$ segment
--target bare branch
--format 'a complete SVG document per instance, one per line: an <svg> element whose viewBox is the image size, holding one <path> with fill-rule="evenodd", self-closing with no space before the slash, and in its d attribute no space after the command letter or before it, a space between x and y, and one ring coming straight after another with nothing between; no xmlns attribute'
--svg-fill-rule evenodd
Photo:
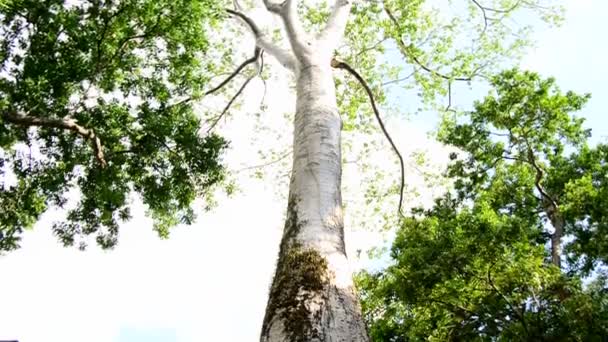
<svg viewBox="0 0 608 342"><path fill-rule="evenodd" d="M361 75L345 62L333 58L331 61L331 67L339 69L343 69L349 72L354 77L355 77L365 90L369 98L373 110L377 120L383 133L389 142L400 162L401 176L399 198L398 213L403 217L402 208L403 196L405 184L405 173L404 160L399 150L393 141L384 124L381 118L373 96L373 93L365 80L361 76Z"/></svg>
<svg viewBox="0 0 608 342"><path fill-rule="evenodd" d="M452 91L451 82L452 81L448 80L448 103L445 109L446 113L448 111L453 111L455 110L451 109L452 101Z"/></svg>
<svg viewBox="0 0 608 342"><path fill-rule="evenodd" d="M522 3L527 5L532 8L538 8L549 9L542 6L534 5L522 0L518 1L509 8L505 9L500 9L489 7L483 5L477 0L471 0L476 7L478 7L482 14L484 22L484 27L479 37L481 38L486 32L489 26L489 22L492 21L499 22L503 19L509 14L519 7ZM503 14L501 18L494 18L490 17L488 13Z"/></svg>
<svg viewBox="0 0 608 342"><path fill-rule="evenodd" d="M19 113L2 113L2 118L10 123L26 127L35 126L68 130L73 132L90 142L94 152L95 157L103 169L107 164L104 156L103 147L99 138L95 133L93 129L89 129L77 124L74 119L45 118L30 116Z"/></svg>
<svg viewBox="0 0 608 342"><path fill-rule="evenodd" d="M216 86L204 93L204 95L210 95L218 91L228 84L232 80L239 75L242 70L247 66L254 63L260 59L262 55L263 51L262 49L256 46L254 50L254 55L250 58L241 63L233 72L228 74L226 78ZM179 105L188 103L194 99L191 97L186 97L186 98L174 103L169 106L172 107Z"/></svg>
<svg viewBox="0 0 608 342"><path fill-rule="evenodd" d="M382 83L382 86L391 85L389 84L399 83L407 80L411 78L414 74L414 71L406 76L391 80Z"/></svg>
<svg viewBox="0 0 608 342"><path fill-rule="evenodd" d="M250 18L244 14L240 12L228 9L225 10L232 15L240 18L250 28L256 39L256 45L263 49L273 56L286 68L290 70L295 70L295 58L290 52L283 49L277 46L269 40L263 32L259 28L255 22Z"/></svg>
<svg viewBox="0 0 608 342"><path fill-rule="evenodd" d="M251 75L253 76L248 77L242 85L228 103L220 114L214 121L211 125L207 130L207 133L211 132L228 111L232 105L241 94L249 83L255 76L256 75Z"/></svg>
<svg viewBox="0 0 608 342"><path fill-rule="evenodd" d="M288 150L288 151L282 154L278 157L265 163L249 166L244 167L233 172L238 173L249 170L263 168L277 163L283 160L292 154L292 150Z"/></svg>
<svg viewBox="0 0 608 342"><path fill-rule="evenodd" d="M345 29L349 16L352 5L352 0L335 0L332 12L325 27L322 31L319 37L319 40L321 44L321 48L331 51L338 45L344 34Z"/></svg>
<svg viewBox="0 0 608 342"><path fill-rule="evenodd" d="M260 108L264 109L267 90L267 83L263 76L263 71L265 64L263 50L260 56L260 60L259 64L260 64L258 72L258 75L263 84L263 88L264 88L261 100L260 101Z"/></svg>

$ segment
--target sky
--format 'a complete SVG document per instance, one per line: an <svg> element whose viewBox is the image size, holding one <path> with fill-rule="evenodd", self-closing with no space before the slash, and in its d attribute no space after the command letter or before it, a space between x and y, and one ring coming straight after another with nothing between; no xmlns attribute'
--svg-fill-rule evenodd
<svg viewBox="0 0 608 342"><path fill-rule="evenodd" d="M230 198L218 197L219 206L211 212L200 216L195 226L175 228L169 240L159 240L151 228L151 222L144 217L142 207L135 205L134 220L122 227L120 243L115 250L107 251L91 248L85 252L61 247L51 233L49 224L60 214L52 211L46 214L33 230L25 233L22 249L0 258L0 339L17 339L21 342L188 342L199 341L244 342L257 340L275 264L286 202L276 194L277 188L259 181L246 181L240 184L241 192ZM608 53L608 46L596 38L608 30L605 14L608 10L608 0L568 0L566 21L562 27L539 30L535 35L536 45L524 58L521 64L523 68L537 71L546 76L555 76L562 89L592 93L592 98L581 114L588 118L587 125L594 130L595 142L608 135L608 121L604 112L608 105L608 89L605 85L608 73L604 60ZM399 146L408 154L414 145L427 144L431 158L445 154L445 150L437 144L427 140L424 132L430 127L428 118L416 117L406 124L395 124L391 128ZM232 146L240 152L231 156L227 163L234 166L255 164L257 155L250 136L244 133L250 123L233 121L227 133L232 136ZM268 112L279 112L294 101L285 86L274 86L270 83L268 93L284 102L270 103ZM350 255L357 249L366 247L376 237L362 231L347 235ZM242 107L257 106L259 97L251 95L246 100ZM354 268L363 265L362 261L354 260ZM356 177L346 171L347 181Z"/></svg>

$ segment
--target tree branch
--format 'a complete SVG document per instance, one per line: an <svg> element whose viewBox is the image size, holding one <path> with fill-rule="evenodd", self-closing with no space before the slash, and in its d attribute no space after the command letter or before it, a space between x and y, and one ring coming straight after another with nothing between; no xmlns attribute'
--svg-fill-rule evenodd
<svg viewBox="0 0 608 342"><path fill-rule="evenodd" d="M288 151L282 154L278 157L277 158L264 163L248 166L238 169L233 172L238 173L249 170L263 168L277 163L283 160L292 154L292 150L288 150Z"/></svg>
<svg viewBox="0 0 608 342"><path fill-rule="evenodd" d="M389 80L385 82L382 83L382 86L385 86L390 85L395 83L399 83L407 80L411 78L414 74L414 71L406 76L400 78Z"/></svg>
<svg viewBox="0 0 608 342"><path fill-rule="evenodd" d="M254 50L254 56L246 60L242 63L223 81L215 87L205 93L205 95L209 95L215 93L223 87L238 75L247 65L255 63L260 57L262 52L261 48L256 46Z"/></svg>
<svg viewBox="0 0 608 342"><path fill-rule="evenodd" d="M249 76L235 94L230 100L218 117L217 117L211 125L207 130L207 134L208 133L218 124L221 119L228 111L237 98L239 97L249 83L255 76Z"/></svg>
<svg viewBox="0 0 608 342"><path fill-rule="evenodd" d="M75 120L71 119L63 119L43 118L30 116L18 113L2 113L2 118L8 122L25 127L36 126L50 128L57 128L71 131L82 137L84 139L89 141L94 151L95 157L103 169L107 164L104 156L103 147L99 138L95 133L93 129L88 129L77 124Z"/></svg>
<svg viewBox="0 0 608 342"><path fill-rule="evenodd" d="M334 47L338 45L340 40L342 39L349 16L352 5L352 0L335 0L332 12L325 27L320 34L319 39L322 49L327 49L328 52L332 51Z"/></svg>
<svg viewBox="0 0 608 342"><path fill-rule="evenodd" d="M229 9L225 11L234 16L238 17L250 28L256 39L256 45L266 51L273 56L286 68L290 70L295 70L295 59L293 55L288 51L277 46L269 40L263 32L262 32L254 21L243 13Z"/></svg>
<svg viewBox="0 0 608 342"><path fill-rule="evenodd" d="M536 161L536 158L533 151L531 146L526 136L524 136L523 139L527 147L527 158L526 162L533 166L536 171L535 185L542 197L552 205L555 211L559 211L559 207L556 201L546 192L541 184L544 176L544 170L540 167Z"/></svg>
<svg viewBox="0 0 608 342"><path fill-rule="evenodd" d="M264 0L264 4L269 12L276 14L282 19L290 45L294 53L297 57L301 57L308 48L307 47L309 37L302 27L297 11L296 4L297 0L284 0L279 3L275 3L270 0Z"/></svg>
<svg viewBox="0 0 608 342"><path fill-rule="evenodd" d="M349 72L354 77L355 77L365 90L369 98L373 111L383 133L389 142L400 162L401 176L399 198L398 213L403 217L402 209L403 195L405 183L405 173L404 160L399 150L393 141L382 120L371 90L366 81L361 76L361 75L345 62L333 58L331 61L331 67L338 69L343 69Z"/></svg>

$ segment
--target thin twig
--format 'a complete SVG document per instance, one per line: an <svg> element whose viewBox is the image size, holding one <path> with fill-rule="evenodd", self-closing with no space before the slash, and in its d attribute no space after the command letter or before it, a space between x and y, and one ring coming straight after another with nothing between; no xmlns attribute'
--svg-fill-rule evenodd
<svg viewBox="0 0 608 342"><path fill-rule="evenodd" d="M400 162L401 174L401 182L400 186L398 212L402 216L404 216L402 212L402 206L405 181L405 173L404 160L399 150L393 141L384 124L381 118L372 92L366 81L361 76L361 75L345 62L333 58L331 62L331 67L339 69L343 69L349 72L354 77L355 77L365 90L369 98L373 111L382 131L392 147Z"/></svg>
<svg viewBox="0 0 608 342"><path fill-rule="evenodd" d="M260 107L263 111L264 105L265 107L265 102L267 91L267 83L263 76L263 72L265 64L264 57L264 52L262 49L262 53L260 55L260 67L258 73L258 75L263 84L263 88L264 88L261 101L260 102Z"/></svg>
<svg viewBox="0 0 608 342"><path fill-rule="evenodd" d="M408 75L403 77L387 81L381 84L382 86L391 85L389 84L399 83L407 80L411 78L415 73L416 72L413 72Z"/></svg>
<svg viewBox="0 0 608 342"><path fill-rule="evenodd" d="M208 133L218 124L221 119L228 111L237 98L239 97L249 83L254 77L255 76L249 76L235 94L227 104L223 110L220 114L214 121L211 125L207 130L207 134Z"/></svg>
<svg viewBox="0 0 608 342"><path fill-rule="evenodd" d="M452 109L451 110L452 100L452 91L451 82L452 81L448 80L448 103L445 109L446 113L448 111L456 111Z"/></svg>
<svg viewBox="0 0 608 342"><path fill-rule="evenodd" d="M285 153L281 155L277 158L265 163L250 166L244 167L233 172L238 173L253 169L257 169L272 165L277 163L283 160L292 154L292 150L290 150Z"/></svg>
<svg viewBox="0 0 608 342"><path fill-rule="evenodd" d="M205 93L205 95L209 95L216 92L222 88L233 79L247 66L256 62L261 55L262 51L259 47L255 47L254 56L246 60L242 63L223 81L215 87Z"/></svg>

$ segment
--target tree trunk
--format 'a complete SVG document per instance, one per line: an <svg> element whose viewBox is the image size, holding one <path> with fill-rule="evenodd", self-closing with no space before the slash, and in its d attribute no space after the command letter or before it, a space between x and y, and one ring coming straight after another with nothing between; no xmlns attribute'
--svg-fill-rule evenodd
<svg viewBox="0 0 608 342"><path fill-rule="evenodd" d="M310 59L297 67L297 97L293 146L293 162L286 221L276 270L267 305L261 336L261 342L305 341L362 342L368 339L345 250L341 192L341 120L337 107L332 71L327 58Z"/></svg>
<svg viewBox="0 0 608 342"><path fill-rule="evenodd" d="M551 253L552 263L559 268L561 268L561 257L562 251L561 242L563 234L564 228L564 221L561 215L557 209L551 213L550 218L551 223L554 228L554 232L551 236Z"/></svg>

